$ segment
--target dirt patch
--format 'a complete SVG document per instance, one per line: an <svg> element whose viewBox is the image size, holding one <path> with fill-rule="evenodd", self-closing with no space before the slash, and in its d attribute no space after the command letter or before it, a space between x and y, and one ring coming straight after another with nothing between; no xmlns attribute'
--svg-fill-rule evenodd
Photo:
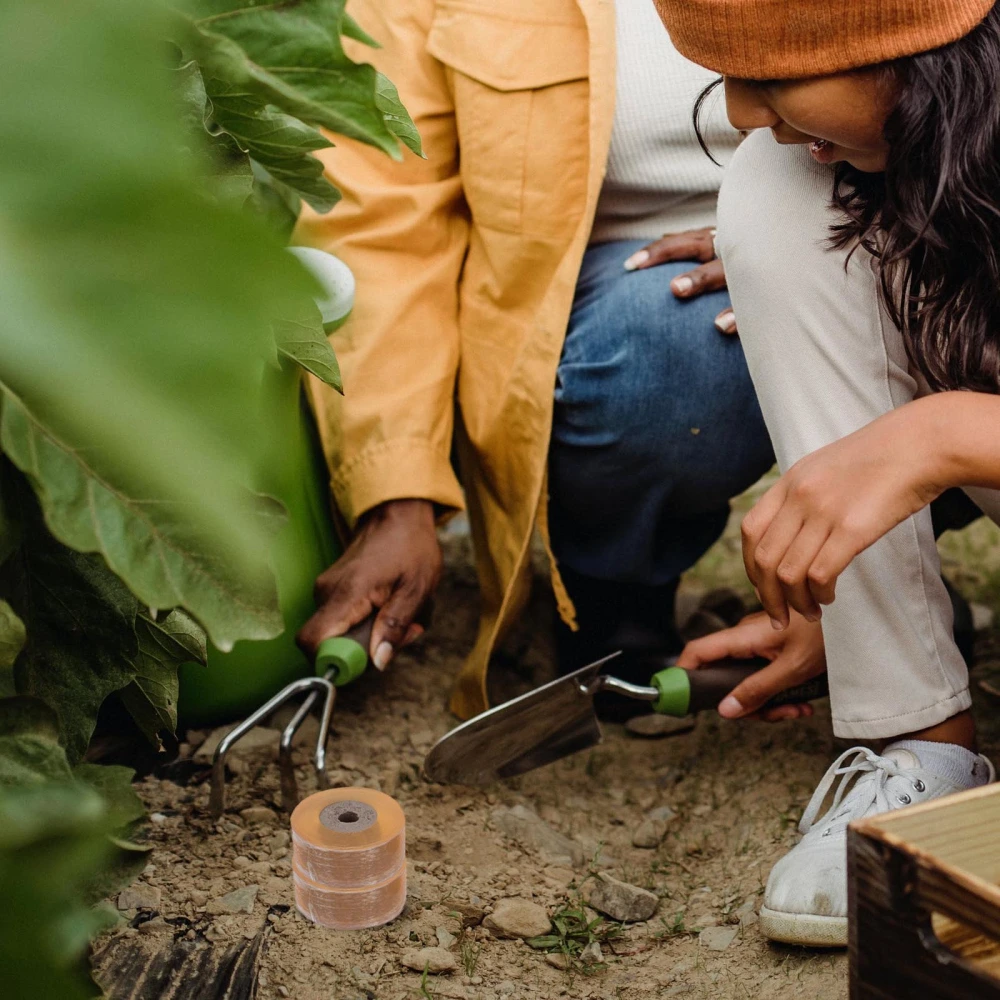
<svg viewBox="0 0 1000 1000"><path fill-rule="evenodd" d="M273 747L265 745L233 758L226 817L216 824L207 815L207 770L192 758L204 734L189 734L182 759L137 788L153 815L147 835L155 850L141 883L161 890L158 910L125 911L123 924L102 941L97 964L114 996L154 997L167 987L162 967L159 986L139 984L140 971L208 943L243 969L242 983L189 994L208 1000L217 996L323 1000L450 998L461 1000L573 997L838 998L847 996L845 955L779 947L763 941L755 920L769 867L793 845L800 812L836 750L825 710L809 721L792 724L727 723L706 712L691 731L659 740L636 739L619 726L605 726L605 743L591 751L486 790L428 784L419 776L423 756L434 740L454 725L444 706L449 685L474 634L477 596L467 539L454 533L447 539L448 567L432 635L423 646L401 656L387 676L366 678L337 698L328 767L334 784L378 787L399 799L408 820L408 903L403 915L386 928L341 934L311 925L295 911L292 898L287 818L279 809L279 784ZM550 617L543 585L493 677L499 697L551 677ZM487 929L490 912L506 897L531 901L562 918L562 954L549 954ZM601 872L653 892L660 899L655 915L639 924L596 924L581 902ZM455 957L455 971L425 976L406 967L417 949L443 947ZM560 836L536 836L502 817L516 807ZM313 791L306 747L297 750L302 788ZM710 570L686 584L689 592L715 581Z"/></svg>

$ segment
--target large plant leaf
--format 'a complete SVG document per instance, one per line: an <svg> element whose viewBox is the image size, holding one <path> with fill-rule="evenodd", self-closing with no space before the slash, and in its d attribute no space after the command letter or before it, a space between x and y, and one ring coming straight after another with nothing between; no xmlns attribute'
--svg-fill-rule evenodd
<svg viewBox="0 0 1000 1000"><path fill-rule="evenodd" d="M191 0L185 5L194 17L177 23L178 40L187 55L197 60L208 79L216 78L256 92L264 101L304 121L376 146L394 157L399 157L397 109L393 108L388 117L376 99L378 88L377 72L370 65L353 62L344 52L341 35L344 30L344 0L294 0L276 5L259 5L253 0ZM345 28L356 39L363 33L352 20Z"/></svg>
<svg viewBox="0 0 1000 1000"><path fill-rule="evenodd" d="M267 418L259 404L263 368L274 361L272 320L296 312L311 296L312 282L262 225L227 202L208 199L204 156L194 156L179 117L169 70L161 69L167 28L144 1L82 0L68 6L49 0L9 0L0 6L0 88L20 98L0 104L0 387L5 396L3 440L37 487L53 531L69 546L100 553L145 604L160 607L182 606L204 624L216 644L225 650L239 639L272 636L282 629L268 560L269 536L244 499Z"/></svg>
<svg viewBox="0 0 1000 1000"><path fill-rule="evenodd" d="M39 1000L46 997L61 1000L92 1000L97 992L87 969L86 952L90 938L108 924L108 914L86 905L86 895L95 878L102 877L118 851L107 835L112 827L100 794L77 782L69 782L0 789L0 936L0 966L5 1000Z"/></svg>
<svg viewBox="0 0 1000 1000"><path fill-rule="evenodd" d="M119 693L123 703L153 747L161 748L161 733L173 733L177 727L178 669L183 662L205 662L207 655L206 636L196 622L180 610L175 610L161 619L154 620L140 612L135 618L135 630L138 643L138 652L134 661L135 679Z"/></svg>
<svg viewBox="0 0 1000 1000"><path fill-rule="evenodd" d="M417 155L423 157L421 140L417 129L401 101L396 87L383 73L376 73L376 105L382 114L388 128L404 145Z"/></svg>
<svg viewBox="0 0 1000 1000"><path fill-rule="evenodd" d="M228 649L237 638L268 638L282 631L274 580L266 564L249 577L244 566L231 564L187 505L154 502L125 493L103 477L89 462L90 454L72 448L38 421L10 396L4 402L0 427L0 443L8 457L27 475L42 502L51 531L60 541L82 552L99 552L108 564L148 604L159 607L186 606L208 625L219 648ZM260 518L259 536L264 536L264 526L275 527L275 517Z"/></svg>
<svg viewBox="0 0 1000 1000"><path fill-rule="evenodd" d="M35 499L22 478L8 466L1 483L12 514L16 512L21 523L22 544L0 569L0 593L27 626L27 642L14 667L16 692L40 699L57 713L60 739L71 764L81 760L92 734L98 711L106 696L130 683L136 670L133 665L138 646L133 627L139 602L97 556L75 552L55 540L46 529Z"/></svg>
<svg viewBox="0 0 1000 1000"><path fill-rule="evenodd" d="M0 786L28 785L51 781L69 781L71 773L63 747L59 744L59 721L57 715L47 704L36 698L26 696L0 697Z"/></svg>

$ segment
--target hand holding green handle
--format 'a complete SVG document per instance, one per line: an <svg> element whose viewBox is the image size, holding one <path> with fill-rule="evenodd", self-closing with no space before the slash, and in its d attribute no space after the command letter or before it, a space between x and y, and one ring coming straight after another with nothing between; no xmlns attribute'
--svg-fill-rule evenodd
<svg viewBox="0 0 1000 1000"><path fill-rule="evenodd" d="M343 635L326 639L319 644L315 659L315 670L317 675L323 676L329 671L335 671L335 675L330 678L333 684L338 687L348 684L363 674L370 662L369 652L375 616L373 613Z"/></svg>
<svg viewBox="0 0 1000 1000"><path fill-rule="evenodd" d="M756 658L747 660L726 659L691 671L672 665L655 673L650 684L659 691L659 696L652 706L657 713L680 717L714 708L742 681L768 664L767 660ZM804 683L782 691L761 708L771 708L787 704L798 704L826 696L829 691L826 673Z"/></svg>

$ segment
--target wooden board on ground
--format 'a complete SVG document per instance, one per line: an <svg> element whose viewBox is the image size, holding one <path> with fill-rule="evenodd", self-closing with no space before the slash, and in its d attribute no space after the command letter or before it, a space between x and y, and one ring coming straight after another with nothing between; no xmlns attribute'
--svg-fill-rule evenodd
<svg viewBox="0 0 1000 1000"><path fill-rule="evenodd" d="M1000 1000L1000 785L992 785L852 824L848 837L851 1000L897 1000L911 997L923 1000Z"/></svg>

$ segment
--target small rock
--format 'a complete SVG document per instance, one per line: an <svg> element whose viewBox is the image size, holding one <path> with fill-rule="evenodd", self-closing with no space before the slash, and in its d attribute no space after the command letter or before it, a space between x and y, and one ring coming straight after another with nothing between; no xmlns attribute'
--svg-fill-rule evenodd
<svg viewBox="0 0 1000 1000"><path fill-rule="evenodd" d="M544 908L538 904L523 899L507 898L499 901L494 910L484 921L485 927L498 936L510 938L530 938L546 934L550 930L551 922Z"/></svg>
<svg viewBox="0 0 1000 1000"><path fill-rule="evenodd" d="M236 889L220 897L210 901L207 908L209 913L213 914L226 913L252 913L259 889L259 885L251 885Z"/></svg>
<svg viewBox="0 0 1000 1000"><path fill-rule="evenodd" d="M290 843L290 834L288 830L279 830L272 835L268 841L268 847L272 853L288 847Z"/></svg>
<svg viewBox="0 0 1000 1000"><path fill-rule="evenodd" d="M994 620L994 612L992 608L983 604L972 602L970 605L974 631L981 631L992 628Z"/></svg>
<svg viewBox="0 0 1000 1000"><path fill-rule="evenodd" d="M579 958L582 965L586 967L597 965L603 962L603 954L600 945L598 941L591 941L581 952Z"/></svg>
<svg viewBox="0 0 1000 1000"><path fill-rule="evenodd" d="M151 919L142 923L138 927L139 932L143 934L155 934L158 932L171 930L170 926L162 916L158 915Z"/></svg>
<svg viewBox="0 0 1000 1000"><path fill-rule="evenodd" d="M652 892L614 878L605 872L600 872L592 888L588 902L594 909L620 922L635 922L647 920L655 913L658 903L658 897Z"/></svg>
<svg viewBox="0 0 1000 1000"><path fill-rule="evenodd" d="M456 936L449 932L447 928L440 926L435 929L435 933L437 937L439 946L445 950L449 950L453 947L457 940Z"/></svg>
<svg viewBox="0 0 1000 1000"><path fill-rule="evenodd" d="M208 894L202 890L196 889L191 889L188 894L188 897L191 903L196 907L204 906L207 902L208 898Z"/></svg>
<svg viewBox="0 0 1000 1000"><path fill-rule="evenodd" d="M278 818L274 810L264 806L251 806L240 811L241 818L248 824L273 824L277 822Z"/></svg>
<svg viewBox="0 0 1000 1000"><path fill-rule="evenodd" d="M567 956L561 953L550 953L545 956L546 963L555 968L561 971L566 971L569 966L569 962Z"/></svg>
<svg viewBox="0 0 1000 1000"><path fill-rule="evenodd" d="M137 883L125 889L119 894L117 904L119 910L145 909L158 910L161 904L161 892L160 888L147 885L141 883Z"/></svg>
<svg viewBox="0 0 1000 1000"><path fill-rule="evenodd" d="M679 718L655 713L633 716L625 722L625 727L628 732L634 735L651 739L661 738L690 731L694 728L695 720L693 716Z"/></svg>
<svg viewBox="0 0 1000 1000"><path fill-rule="evenodd" d="M162 813L158 812L154 812L150 814L149 818L152 823L158 825L163 823L167 821L167 816Z"/></svg>
<svg viewBox="0 0 1000 1000"><path fill-rule="evenodd" d="M423 973L425 969L430 973L437 974L455 971L457 964L455 957L448 951L440 947L426 947L419 949L409 949L404 952L401 961L404 966L416 972Z"/></svg>
<svg viewBox="0 0 1000 1000"><path fill-rule="evenodd" d="M672 822L677 817L677 813L669 806L663 805L650 810L647 814L647 818L656 821L660 821L668 823Z"/></svg>
<svg viewBox="0 0 1000 1000"><path fill-rule="evenodd" d="M660 845L667 831L668 824L664 821L647 818L637 827L632 836L632 843L634 847L645 849L655 849Z"/></svg>
<svg viewBox="0 0 1000 1000"><path fill-rule="evenodd" d="M248 869L253 863L249 857L243 856L238 856L232 860L233 867L239 869Z"/></svg>
<svg viewBox="0 0 1000 1000"><path fill-rule="evenodd" d="M227 762L235 758L247 755L263 748L270 747L277 748L281 734L279 730L263 727L256 727L248 732L236 743L232 746L227 755ZM232 730L232 725L221 727L213 731L195 752L194 759L198 761L211 761L216 749L224 736Z"/></svg>
<svg viewBox="0 0 1000 1000"><path fill-rule="evenodd" d="M500 983L497 988L498 992L501 996L510 996L516 991L516 986L514 982L510 980L505 980Z"/></svg>
<svg viewBox="0 0 1000 1000"><path fill-rule="evenodd" d="M553 862L581 866L586 858L582 847L548 825L538 814L524 806L519 804L511 808L500 807L491 812L491 821L499 831L522 846L537 851Z"/></svg>
<svg viewBox="0 0 1000 1000"><path fill-rule="evenodd" d="M725 951L735 938L738 932L738 926L712 926L704 928L699 935L699 941L702 946L714 951Z"/></svg>
<svg viewBox="0 0 1000 1000"><path fill-rule="evenodd" d="M740 927L745 928L758 923L759 917L755 909L755 900L751 897L744 902L744 904L735 911L734 915L737 919Z"/></svg>
<svg viewBox="0 0 1000 1000"><path fill-rule="evenodd" d="M461 920L463 927L467 928L477 926L482 923L485 913L483 907L470 901L464 901L453 899L447 899L441 904L446 912L457 914Z"/></svg>

